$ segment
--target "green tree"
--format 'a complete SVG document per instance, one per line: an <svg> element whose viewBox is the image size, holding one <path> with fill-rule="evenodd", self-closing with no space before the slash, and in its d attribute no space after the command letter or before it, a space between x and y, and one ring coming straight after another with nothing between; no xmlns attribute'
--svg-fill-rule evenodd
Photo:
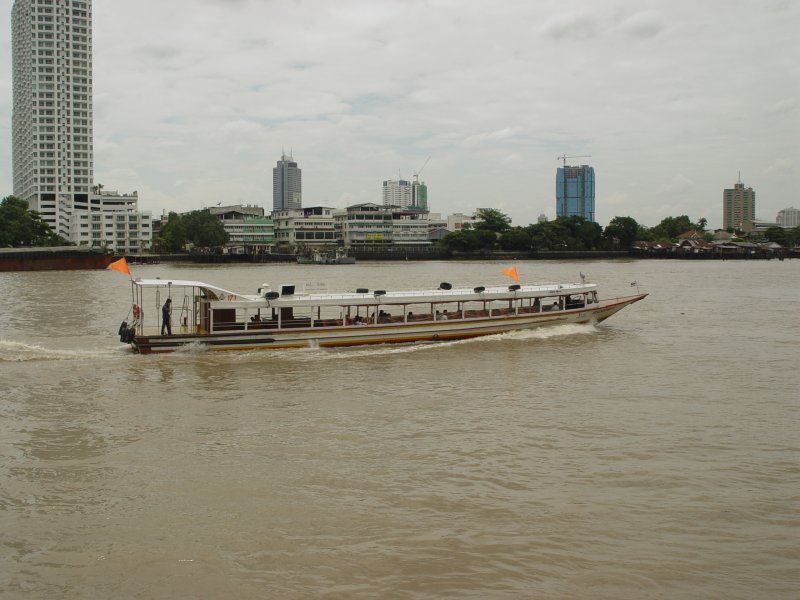
<svg viewBox="0 0 800 600"><path fill-rule="evenodd" d="M498 233L502 233L510 229L511 218L499 210L490 208L482 208L477 210L477 216L479 220L475 225L475 229L492 231Z"/></svg>
<svg viewBox="0 0 800 600"><path fill-rule="evenodd" d="M448 233L442 240L442 245L452 250L470 252L493 249L497 242L497 235L492 231L484 229L463 229L459 231Z"/></svg>
<svg viewBox="0 0 800 600"><path fill-rule="evenodd" d="M186 238L193 244L198 247L209 248L222 246L229 240L229 236L219 218L212 214L207 210L197 210L184 215L183 220L185 224Z"/></svg>
<svg viewBox="0 0 800 600"><path fill-rule="evenodd" d="M796 227L786 230L786 242L787 246L794 247L800 245L800 226L796 226Z"/></svg>
<svg viewBox="0 0 800 600"><path fill-rule="evenodd" d="M777 243L782 245L786 245L788 240L787 230L781 227L769 227L764 233L764 238L769 241Z"/></svg>
<svg viewBox="0 0 800 600"><path fill-rule="evenodd" d="M27 202L12 195L4 198L0 204L0 247L18 247L67 245L68 241L54 233L49 224L42 219L38 212L29 210Z"/></svg>
<svg viewBox="0 0 800 600"><path fill-rule="evenodd" d="M617 216L612 219L604 231L604 237L610 245L615 245L618 243L619 247L626 249L630 247L633 242L637 241L640 227L636 220L631 217L623 217Z"/></svg>
<svg viewBox="0 0 800 600"><path fill-rule="evenodd" d="M532 246L532 238L528 229L520 227L517 227L503 233L499 241L499 245L503 250L512 251L529 251Z"/></svg>
<svg viewBox="0 0 800 600"><path fill-rule="evenodd" d="M676 217L667 217L660 222L657 226L651 230L655 239L668 239L675 240L677 236L690 230L696 228L696 226L687 215L683 215Z"/></svg>
<svg viewBox="0 0 800 600"><path fill-rule="evenodd" d="M562 216L554 220L530 225L527 229L530 233L532 247L541 250L589 250L601 248L603 240L603 231L600 225L577 216Z"/></svg>
<svg viewBox="0 0 800 600"><path fill-rule="evenodd" d="M186 233L186 228L182 216L174 212L170 212L166 223L162 224L161 231L153 243L154 248L159 252L179 252L183 250L187 242Z"/></svg>

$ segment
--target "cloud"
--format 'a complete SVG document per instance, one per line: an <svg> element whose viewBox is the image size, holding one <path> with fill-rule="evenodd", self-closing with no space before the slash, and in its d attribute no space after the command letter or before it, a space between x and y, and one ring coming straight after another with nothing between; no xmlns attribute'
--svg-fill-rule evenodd
<svg viewBox="0 0 800 600"><path fill-rule="evenodd" d="M766 109L769 114L776 116L787 116L791 113L796 111L799 105L797 97L791 98L784 98L773 103Z"/></svg>
<svg viewBox="0 0 800 600"><path fill-rule="evenodd" d="M593 38L599 35L600 25L598 17L586 11L579 11L577 12L562 13L551 16L544 24L541 28L542 35L559 40L584 40Z"/></svg>
<svg viewBox="0 0 800 600"><path fill-rule="evenodd" d="M794 163L787 159L782 159L778 158L773 160L773 162L768 165L764 171L766 175L771 176L785 175L790 176L795 172L795 163Z"/></svg>
<svg viewBox="0 0 800 600"><path fill-rule="evenodd" d="M641 38L652 38L657 36L661 31L665 29L665 24L661 15L655 11L645 11L630 16L624 19L620 24L620 30L632 37Z"/></svg>
<svg viewBox="0 0 800 600"><path fill-rule="evenodd" d="M462 146L467 148L474 147L490 142L495 142L508 139L514 135L514 131L511 127L507 127L497 130L472 134L466 137L462 142Z"/></svg>
<svg viewBox="0 0 800 600"><path fill-rule="evenodd" d="M689 178L681 174L677 174L668 181L662 183L658 189L658 194L662 196L673 196L690 193L697 185Z"/></svg>

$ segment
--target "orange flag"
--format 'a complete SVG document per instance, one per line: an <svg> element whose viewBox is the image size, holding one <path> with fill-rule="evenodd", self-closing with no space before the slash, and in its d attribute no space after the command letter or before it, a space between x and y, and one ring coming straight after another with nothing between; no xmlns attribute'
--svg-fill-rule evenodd
<svg viewBox="0 0 800 600"><path fill-rule="evenodd" d="M508 268L504 268L501 272L505 275L515 280L515 281L519 281L519 278L516 267L509 267Z"/></svg>
<svg viewBox="0 0 800 600"><path fill-rule="evenodd" d="M118 260L110 264L109 264L107 268L116 270L127 274L131 276L130 270L129 270L126 259L123 257Z"/></svg>

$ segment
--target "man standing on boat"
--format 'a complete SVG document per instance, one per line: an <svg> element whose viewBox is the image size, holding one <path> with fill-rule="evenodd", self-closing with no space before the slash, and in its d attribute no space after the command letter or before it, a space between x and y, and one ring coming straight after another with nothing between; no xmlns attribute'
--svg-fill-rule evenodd
<svg viewBox="0 0 800 600"><path fill-rule="evenodd" d="M162 320L161 335L165 335L165 328L168 335L172 335L171 325L171 321L172 303L171 298L168 298L164 304L162 308Z"/></svg>

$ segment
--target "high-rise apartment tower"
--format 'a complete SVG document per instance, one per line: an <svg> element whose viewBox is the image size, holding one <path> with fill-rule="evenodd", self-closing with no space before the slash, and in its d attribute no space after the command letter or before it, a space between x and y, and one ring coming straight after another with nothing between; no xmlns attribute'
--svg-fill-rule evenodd
<svg viewBox="0 0 800 600"><path fill-rule="evenodd" d="M734 229L741 229L745 221L751 221L755 218L755 191L751 188L745 188L739 175L739 179L732 189L725 189L723 193L723 229L733 228Z"/></svg>
<svg viewBox="0 0 800 600"><path fill-rule="evenodd" d="M783 209L778 212L776 218L776 223L785 228L791 228L800 226L800 210L790 206L789 208Z"/></svg>
<svg viewBox="0 0 800 600"><path fill-rule="evenodd" d="M588 165L574 166L566 165L557 169L556 195L557 199L556 213L557 217L566 216L579 216L588 221L595 222L595 178L594 169Z"/></svg>
<svg viewBox="0 0 800 600"><path fill-rule="evenodd" d="M290 209L298 209L302 208L302 189L301 170L291 155L282 154L281 159L273 170L273 210Z"/></svg>
<svg viewBox="0 0 800 600"><path fill-rule="evenodd" d="M409 207L413 204L412 182L407 180L387 180L383 181L382 190L382 200L384 206L395 206L405 208Z"/></svg>
<svg viewBox="0 0 800 600"><path fill-rule="evenodd" d="M88 209L93 175L92 50L92 0L15 0L12 11L13 114L12 118L13 194L27 201L30 209L37 210L57 234L69 237L71 215L74 209Z"/></svg>

